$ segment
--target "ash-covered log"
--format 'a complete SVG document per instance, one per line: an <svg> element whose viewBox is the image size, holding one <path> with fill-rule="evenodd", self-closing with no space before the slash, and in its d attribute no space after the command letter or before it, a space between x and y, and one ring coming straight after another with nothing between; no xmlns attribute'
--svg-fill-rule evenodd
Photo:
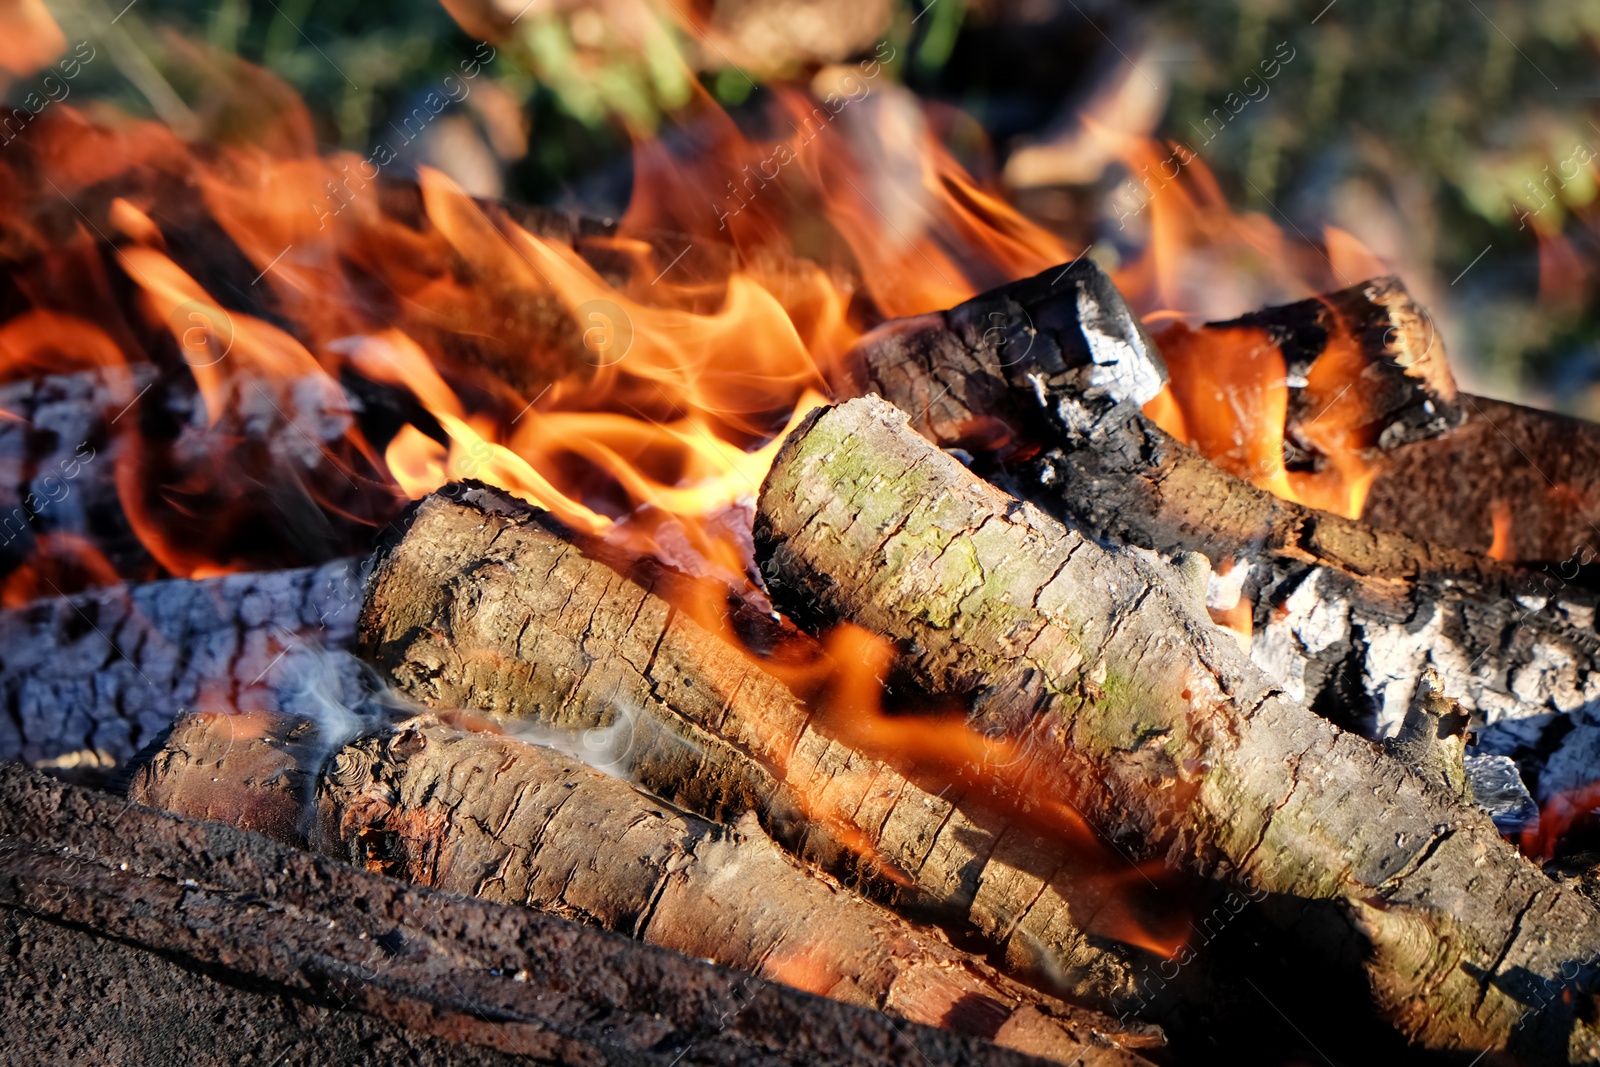
<svg viewBox="0 0 1600 1067"><path fill-rule="evenodd" d="M288 711L317 715L330 704L352 707L362 696L361 665L345 651L353 639L361 596L361 561L341 560L318 567L117 587L39 601L0 614L0 756L88 780L102 780L170 726L179 711Z"/></svg>
<svg viewBox="0 0 1600 1067"><path fill-rule="evenodd" d="M286 1040L278 1044L275 1032L238 1043L247 1049L313 1046L317 1063L371 1063L375 1048L404 1049L409 1063L629 1063L669 1065L966 1064L1023 1065L1040 1061L973 1039L888 1018L880 1013L821 998L536 912L406 884L223 825L180 818L9 765L0 765L0 912L19 933L40 929L45 937L22 947L28 980L0 986L5 1018L30 1022L8 1034L9 1048L59 1054L62 1047L176 1050L195 1040L193 1025L152 1033L177 998L211 1029L220 1010L243 1008L226 1029L284 1018ZM70 960L71 994L32 998L44 961ZM111 1005L130 990L147 990L155 1005ZM329 1025L317 1043L306 1039L306 1026ZM176 985L156 985L157 975L176 972Z"/></svg>
<svg viewBox="0 0 1600 1067"><path fill-rule="evenodd" d="M731 829L672 809L628 785L548 748L422 716L356 742L336 754L319 784L317 847L363 867L439 889L549 912L829 997L998 1043L1065 1064L1133 1064L1145 1062L1113 1042L1121 1035L1145 1045L1160 1038L1130 1034L1110 1017L1052 1000L1005 978L931 929L918 927L805 871L779 851L750 816Z"/></svg>
<svg viewBox="0 0 1600 1067"><path fill-rule="evenodd" d="M969 928L991 941L1007 969L1108 1008L1127 1001L1138 952L1114 941L1116 908L1106 897L1105 863L1122 876L1127 866L1079 828L1066 835L987 800L985 780L944 776L927 755L876 744L852 707L828 711L828 694L817 692L831 669L807 670L827 655L807 638L730 599L728 589L695 582L567 531L551 518L498 490L466 482L421 501L403 534L379 550L362 615L361 652L408 697L439 709L476 708L526 720L533 738L551 740L551 730L590 730L576 750L592 763L627 774L649 791L704 817L726 822L754 810L768 834L795 854L904 909ZM809 703L781 678L797 679L817 702ZM983 741L960 728L969 749Z"/></svg>
<svg viewBox="0 0 1600 1067"><path fill-rule="evenodd" d="M1492 752L1537 744L1545 727L1600 697L1600 645L1593 628L1596 597L1579 588L1554 586L1482 556L1433 545L1281 499L1220 468L1162 431L1138 407L1156 396L1165 374L1160 355L1107 278L1092 263L1081 261L978 297L948 312L889 323L863 338L850 359L848 393L879 393L912 415L912 426L934 443L975 453L977 470L1058 517L1105 538L1170 554L1201 553L1212 566L1208 603L1218 615L1245 619L1254 658L1291 693L1334 719L1370 735L1397 729L1425 667L1438 669L1450 694L1489 725L1482 739Z"/></svg>
<svg viewBox="0 0 1600 1067"><path fill-rule="evenodd" d="M1366 741L1339 729L1292 700L1209 621L1198 596L1168 569L1126 549L1108 549L997 489L915 435L901 411L869 397L812 416L787 439L763 488L754 535L774 601L798 621L819 629L847 619L896 641L905 652L901 666L932 691L966 696L975 729L1004 731L1029 747L1030 796L1075 803L1102 832L1132 849L1273 897L1278 906L1303 916L1306 936L1336 957L1357 948L1378 1007L1404 1037L1425 1049L1511 1049L1526 1062L1576 1062L1600 1055L1600 1037L1579 1007L1600 977L1600 912L1553 883L1502 840L1489 820Z"/></svg>

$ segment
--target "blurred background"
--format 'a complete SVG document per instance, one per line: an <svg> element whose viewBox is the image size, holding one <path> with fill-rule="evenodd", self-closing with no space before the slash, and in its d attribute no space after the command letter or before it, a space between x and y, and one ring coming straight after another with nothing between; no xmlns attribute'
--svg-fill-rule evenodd
<svg viewBox="0 0 1600 1067"><path fill-rule="evenodd" d="M894 99L900 85L920 98L923 121L980 182L1112 267L1156 240L1171 202L1217 200L1231 209L1234 239L1195 259L1184 316L1221 319L1271 298L1303 295L1273 289L1274 259L1247 253L1269 231L1334 264L1382 261L1432 309L1460 380L1471 390L1600 418L1600 211L1595 202L1600 150L1600 0L1196 0L1186 3L1108 3L1101 0L598 0L389 0L6 0L0 7L0 62L11 107L40 92L41 69L26 52L48 16L71 46L87 40L96 58L56 89L76 105L153 117L197 139L251 135L250 98L215 91L236 56L268 70L307 102L319 145L367 156L451 77L481 62L481 71L400 154L400 167L437 166L468 191L605 219L626 210L633 185L632 140L691 136L663 121L701 89L744 125L766 123L775 84L802 82L820 96L840 73L876 61L871 92Z"/></svg>

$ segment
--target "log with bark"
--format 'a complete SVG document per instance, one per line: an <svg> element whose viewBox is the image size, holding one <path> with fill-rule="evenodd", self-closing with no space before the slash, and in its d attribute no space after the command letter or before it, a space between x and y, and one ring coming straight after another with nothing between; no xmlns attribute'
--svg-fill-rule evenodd
<svg viewBox="0 0 1600 1067"><path fill-rule="evenodd" d="M916 926L801 868L779 851L748 814L732 829L676 810L557 751L518 740L481 715L424 715L382 728L327 756L306 750L307 723L288 717L193 715L180 720L160 749L139 766L129 790L130 799L177 814L220 821L319 851L404 880L559 915L825 995L1068 1063L1142 1063L1120 1049L1160 1044L1159 1030L1068 1005L1007 979L930 928ZM302 810L314 791L319 799L308 821Z"/></svg>
<svg viewBox="0 0 1600 1067"><path fill-rule="evenodd" d="M822 995L999 1043L1061 1063L1126 1064L1145 1062L1113 1042L1119 1038L1146 1045L1159 1039L1129 1031L1107 1016L1061 1003L1009 980L928 928L918 927L805 871L779 851L749 815L732 829L680 812L565 755L482 728L464 730L428 714L362 739L338 752L320 781L316 843L321 850L394 877L470 896L533 907Z"/></svg>
<svg viewBox="0 0 1600 1067"><path fill-rule="evenodd" d="M729 593L583 538L497 489L466 483L423 500L396 539L379 550L361 617L361 653L407 696L431 707L491 710L548 728L591 730L586 759L629 776L656 795L719 822L753 810L768 834L798 856L910 912L970 928L994 944L1007 969L1109 1009L1127 1003L1141 953L1118 942L1121 904L1097 875L1126 866L1084 833L1065 839L985 800L982 780L953 779L873 740L845 710L831 715L814 681L821 672L784 666L826 657L810 640L729 599ZM811 703L781 680L780 673L802 681Z"/></svg>
<svg viewBox="0 0 1600 1067"><path fill-rule="evenodd" d="M800 992L536 912L410 885L225 826L179 818L7 764L0 766L0 917L22 937L40 929L40 941L8 942L0 959L21 969L22 980L0 984L4 1018L29 1022L7 1030L8 1049L41 1048L40 1063L68 1048L91 1049L96 1060L126 1047L130 1063L193 1048L198 1062L213 1061L219 1048L239 1047L261 1059L265 1049L312 1048L316 1063L369 1063L387 1047L410 1063L761 1064L1016 1064L1040 1062L990 1044Z"/></svg>
<svg viewBox="0 0 1600 1067"><path fill-rule="evenodd" d="M1543 573L1554 573L1561 583L1597 584L1592 566L1600 552L1600 429L1592 422L1484 397L1461 395L1466 417L1463 426L1436 439L1408 444L1388 454L1370 490L1362 518L1379 529L1394 530L1441 545L1477 552L1495 549L1500 558L1551 564Z"/></svg>
<svg viewBox="0 0 1600 1067"><path fill-rule="evenodd" d="M1420 1047L1463 1050L1510 1049L1526 1062L1574 1062L1600 1056L1600 1038L1582 1007L1600 975L1600 916L1588 902L1554 885L1498 836L1491 821L1358 736L1344 732L1291 699L1209 620L1195 591L1137 550L1107 548L990 485L913 433L903 412L869 397L812 416L787 439L763 488L755 529L758 554L776 604L812 629L849 620L900 643L903 670L929 690L966 697L974 729L1001 730L1030 748L1028 793L1077 805L1102 832L1126 846L1271 898L1302 913L1306 934L1333 955L1358 949L1377 1005L1400 1033Z"/></svg>
<svg viewBox="0 0 1600 1067"><path fill-rule="evenodd" d="M89 780L102 780L160 734L181 710L319 712L330 700L344 707L358 703L362 693L361 666L343 650L352 642L360 601L361 562L343 559L320 567L192 580L175 579L39 601L0 614L0 759L15 759Z"/></svg>
<svg viewBox="0 0 1600 1067"><path fill-rule="evenodd" d="M1575 587L1557 587L1482 556L1432 545L1280 499L1215 465L1163 432L1138 409L1157 394L1165 374L1160 355L1108 280L1092 263L1081 261L978 297L948 312L892 322L865 337L848 361L846 394L878 393L912 414L912 423L929 441L975 454L977 470L1056 516L1104 538L1167 553L1200 552L1211 566L1209 605L1220 613L1246 607L1254 658L1294 696L1344 724L1378 736L1397 730L1424 667L1438 669L1449 693L1490 726L1479 737L1488 751L1508 752L1537 743L1544 728L1600 699L1600 645L1593 628L1596 597Z"/></svg>

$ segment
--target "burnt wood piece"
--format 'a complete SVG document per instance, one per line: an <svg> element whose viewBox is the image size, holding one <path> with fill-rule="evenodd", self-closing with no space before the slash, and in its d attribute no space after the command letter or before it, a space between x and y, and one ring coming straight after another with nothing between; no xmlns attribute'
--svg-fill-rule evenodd
<svg viewBox="0 0 1600 1067"><path fill-rule="evenodd" d="M184 1063L196 1067L309 1063L342 1067L386 1063L433 1067L504 1067L528 1062L524 1057L418 1032L390 1019L353 1010L333 992L289 991L266 982L240 983L239 976L167 956L156 947L136 946L77 925L64 925L0 902L0 1007L7 1013L6 1054L9 1061L44 1067L68 1067L86 1062L135 1065Z"/></svg>
<svg viewBox="0 0 1600 1067"><path fill-rule="evenodd" d="M478 708L529 721L534 739L558 737L551 731L589 731L568 744L592 763L627 774L651 792L713 821L730 822L753 810L768 834L795 854L897 906L972 930L988 939L1007 968L1099 1005L1115 1008L1132 993L1134 963L1149 957L1083 928L1105 903L1092 877L1107 857L1086 834L1067 843L1017 813L988 804L984 782L956 781L864 736L849 715L830 716L797 695L777 674L798 675L824 655L809 638L730 601L728 592L573 535L547 515L495 488L464 482L422 500L403 533L379 550L361 617L360 653L407 697L439 709Z"/></svg>
<svg viewBox="0 0 1600 1067"><path fill-rule="evenodd" d="M1376 528L1404 533L1444 546L1486 554L1493 546L1504 559L1550 564L1538 570L1558 583L1598 584L1593 566L1600 551L1600 427L1593 422L1482 397L1461 395L1466 421L1450 434L1395 449L1386 458L1368 496L1362 519ZM1505 528L1504 542L1496 546L1496 524Z"/></svg>
<svg viewBox="0 0 1600 1067"><path fill-rule="evenodd" d="M114 1040L133 1044L140 1035L95 1032L106 1007L74 1004L153 957L247 995L257 1012L291 1003L296 1016L335 1020L327 1052L339 1052L350 1031L395 1034L420 1044L419 1057L451 1050L448 1062L551 1062L593 1064L902 1064L1023 1064L1041 1061L981 1042L802 993L545 914L409 885L216 823L190 821L9 765L0 766L0 907L22 932L36 923L72 930L114 950L103 958L83 952L86 970L69 976L79 991L59 1009L24 1000L29 984L4 986L5 1018L17 1020L40 1008L36 1027L103 1050ZM237 1003L191 981L185 994L195 1006ZM367 1026L363 1014L388 1024ZM7 951L31 953L27 943Z"/></svg>
<svg viewBox="0 0 1600 1067"><path fill-rule="evenodd" d="M360 602L361 561L343 560L312 568L123 586L35 602L0 614L0 757L88 779L103 779L166 729L180 711L320 711L329 700L348 706L359 702L363 692L360 664L344 650L352 643Z"/></svg>
<svg viewBox="0 0 1600 1067"><path fill-rule="evenodd" d="M1072 802L1100 829L1127 847L1319 914L1318 941L1334 955L1359 949L1377 1005L1400 1033L1420 1047L1462 1050L1511 1048L1526 1062L1575 1062L1600 1056L1600 1037L1577 1006L1600 977L1600 911L1552 883L1499 837L1489 817L1432 785L1369 742L1339 729L1292 700L1207 618L1198 596L1170 569L1131 549L1107 548L995 488L913 433L902 411L867 397L812 416L787 438L762 489L755 529L758 556L776 604L811 629L848 620L900 642L904 669L932 691L966 695L974 728L1002 731L1029 747L1030 796Z"/></svg>
<svg viewBox="0 0 1600 1067"><path fill-rule="evenodd" d="M120 374L92 372L52 375L12 382L0 387L0 410L10 417L0 417L0 574L9 573L39 550L39 539L62 534L85 539L122 575L137 575L149 568L151 558L130 527L119 498L116 480L116 455L108 422L125 411L139 391L156 380L153 367Z"/></svg>
<svg viewBox="0 0 1600 1067"><path fill-rule="evenodd" d="M426 714L355 742L334 756L319 784L317 848L370 869L439 889L553 913L822 995L999 1043L1064 1064L1129 1065L1146 1062L1111 1042L1122 1029L1111 1017L1065 1004L1010 981L929 928L918 927L794 865L747 816L733 829L673 810L619 779L599 773L554 750L481 729L467 731Z"/></svg>
<svg viewBox="0 0 1600 1067"><path fill-rule="evenodd" d="M1211 607L1227 611L1243 600L1252 617L1252 655L1293 695L1362 733L1388 734L1399 727L1424 667L1436 667L1450 696L1490 725L1483 742L1496 752L1536 744L1545 727L1600 700L1600 642L1594 630L1595 595L1573 586L1557 587L1483 556L1434 545L1280 499L1223 470L1161 430L1138 409L1158 390L1162 364L1138 322L1097 266L1081 261L978 297L950 311L889 323L863 338L848 361L845 394L878 393L912 415L912 425L930 441L976 454L976 470L1063 520L1104 538L1172 555L1197 551L1228 578L1211 581Z"/></svg>
<svg viewBox="0 0 1600 1067"><path fill-rule="evenodd" d="M1181 354L1191 351L1215 358L1219 345L1267 344L1281 356L1289 388L1283 435L1290 460L1306 464L1319 458L1312 428L1337 407L1337 419L1352 431L1352 440L1362 448L1385 452L1410 442L1435 438L1461 424L1464 415L1442 341L1428 316L1397 277L1384 276L1295 303L1265 308L1225 322L1208 323L1194 330L1178 323L1156 338L1172 369L1175 392L1206 376L1203 368L1188 368ZM1192 402L1204 404L1210 399L1196 392Z"/></svg>
<svg viewBox="0 0 1600 1067"><path fill-rule="evenodd" d="M396 514L404 501L344 439L359 415L377 420L384 396L354 404L330 379L241 382L228 396L228 406L213 419L187 368L163 374L146 362L127 367L27 378L1 386L0 421L0 569L8 602L70 593L116 580L146 581L201 565L246 570L315 564L366 549L373 527Z"/></svg>

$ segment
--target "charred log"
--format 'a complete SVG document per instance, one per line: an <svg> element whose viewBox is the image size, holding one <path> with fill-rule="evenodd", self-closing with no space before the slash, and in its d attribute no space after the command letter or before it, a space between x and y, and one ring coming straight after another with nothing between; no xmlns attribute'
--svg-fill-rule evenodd
<svg viewBox="0 0 1600 1067"><path fill-rule="evenodd" d="M1319 448L1317 426L1337 406L1344 447L1383 453L1410 442L1432 439L1460 424L1464 414L1440 339L1427 313L1415 303L1399 278L1381 277L1297 303L1267 308L1225 322L1209 323L1193 331L1180 323L1162 332L1156 340L1174 373L1171 386L1185 412L1216 402L1203 393L1214 369L1201 364L1226 349L1229 359L1246 361L1269 352L1280 366L1289 392L1282 437L1291 467L1317 465L1329 459Z"/></svg>
<svg viewBox="0 0 1600 1067"><path fill-rule="evenodd" d="M914 427L935 444L975 452L986 475L1055 515L1102 537L1167 553L1202 552L1217 573L1208 601L1219 614L1244 610L1254 658L1295 697L1366 733L1387 735L1399 727L1424 667L1438 669L1450 694L1491 727L1482 738L1492 752L1535 743L1549 722L1600 699L1600 644L1593 629L1595 596L1514 570L1485 557L1432 545L1280 499L1215 465L1163 432L1136 407L1155 396L1164 373L1159 354L1111 284L1092 264L1083 262L977 297L950 312L890 323L864 338L853 356L848 392L877 392L911 414Z"/></svg>
<svg viewBox="0 0 1600 1067"><path fill-rule="evenodd" d="M102 779L166 730L179 711L304 711L315 715L329 699L349 707L361 698L360 664L343 651L352 640L360 601L360 563L346 560L312 568L196 580L170 580L40 601L0 614L0 696L6 713L0 720L0 756L88 779Z"/></svg>
<svg viewBox="0 0 1600 1067"><path fill-rule="evenodd" d="M1588 421L1481 397L1462 396L1466 417L1462 427L1436 439L1409 444L1388 454L1368 496L1362 518L1376 528L1396 531L1446 546L1484 554L1493 549L1498 558L1548 564L1541 572L1552 575L1562 584L1599 585L1592 567L1600 550L1600 473L1600 428Z"/></svg>
<svg viewBox="0 0 1600 1067"><path fill-rule="evenodd" d="M1129 550L1107 549L984 482L916 436L899 410L869 397L814 416L787 439L763 488L756 526L757 550L777 604L812 628L848 619L902 643L905 667L932 690L967 695L975 728L1000 729L1030 745L1031 794L1076 803L1102 832L1144 853L1285 901L1330 905L1319 941L1337 951L1359 946L1377 1004L1401 1034L1424 1048L1513 1048L1529 1062L1570 1062L1600 1055L1600 1038L1561 993L1592 988L1600 955L1600 916L1588 902L1558 888L1499 837L1491 821L1360 738L1341 731L1288 698L1206 619L1202 604L1168 570Z"/></svg>

